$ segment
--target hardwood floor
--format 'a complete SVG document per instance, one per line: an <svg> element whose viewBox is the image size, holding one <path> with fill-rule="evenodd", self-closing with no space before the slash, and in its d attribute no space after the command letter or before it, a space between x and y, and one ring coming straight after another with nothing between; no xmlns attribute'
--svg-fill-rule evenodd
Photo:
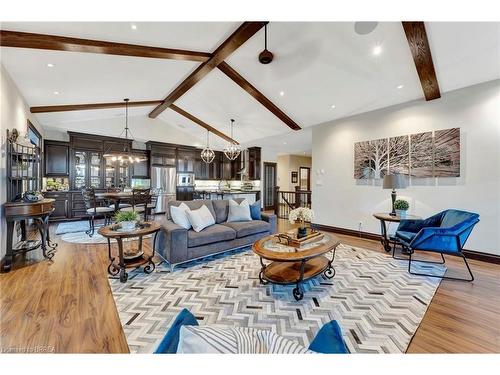
<svg viewBox="0 0 500 375"><path fill-rule="evenodd" d="M107 278L107 245L84 245L67 243L53 236L59 244L58 251L53 262L40 261L38 250L16 259L12 272L0 275L0 352L37 352L44 351L60 353L129 353L128 346L118 316ZM470 264L476 279L471 283L451 281L442 281L423 320L408 349L408 353L500 353L500 266L471 259ZM379 242L348 236L338 235L342 243L377 251L384 252ZM456 274L464 271L463 265L458 259L447 257L448 274ZM291 228L286 220L279 220L279 231ZM56 230L53 224L51 231Z"/></svg>

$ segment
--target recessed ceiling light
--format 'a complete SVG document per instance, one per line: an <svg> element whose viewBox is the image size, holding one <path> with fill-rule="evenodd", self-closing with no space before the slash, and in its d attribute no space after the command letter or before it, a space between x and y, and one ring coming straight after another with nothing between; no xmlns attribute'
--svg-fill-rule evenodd
<svg viewBox="0 0 500 375"><path fill-rule="evenodd" d="M286 143L288 142L283 142L284 145L288 144Z"/></svg>
<svg viewBox="0 0 500 375"><path fill-rule="evenodd" d="M54 93L53 91L54 95L59 95L60 94L59 91L54 91Z"/></svg>
<svg viewBox="0 0 500 375"><path fill-rule="evenodd" d="M397 89L401 89L405 86L403 85L399 85L398 84Z"/></svg>
<svg viewBox="0 0 500 375"><path fill-rule="evenodd" d="M280 96L284 96L285 92L284 94L284 91L280 91L280 94L279 92Z"/></svg>
<svg viewBox="0 0 500 375"><path fill-rule="evenodd" d="M137 30L137 25L135 24L131 24L131 29L133 30Z"/></svg>
<svg viewBox="0 0 500 375"><path fill-rule="evenodd" d="M54 67L54 64L50 63L49 64L48 62L47 67L52 68Z"/></svg>
<svg viewBox="0 0 500 375"><path fill-rule="evenodd" d="M331 105L331 108L334 109L336 108L336 105Z"/></svg>
<svg viewBox="0 0 500 375"><path fill-rule="evenodd" d="M382 47L379 45L378 45L373 48L373 55L377 56L381 54L382 50Z"/></svg>

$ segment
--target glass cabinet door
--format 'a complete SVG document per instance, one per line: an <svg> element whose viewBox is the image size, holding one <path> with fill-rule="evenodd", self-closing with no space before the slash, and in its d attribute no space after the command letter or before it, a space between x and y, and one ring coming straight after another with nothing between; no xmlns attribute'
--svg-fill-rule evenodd
<svg viewBox="0 0 500 375"><path fill-rule="evenodd" d="M82 189L86 184L86 173L87 157L87 153L83 151L75 151L74 158L75 156L75 180L74 184L76 189Z"/></svg>
<svg viewBox="0 0 500 375"><path fill-rule="evenodd" d="M96 152L90 152L90 162L89 166L90 174L90 186L94 188L99 188L101 184L100 182L101 180L101 154Z"/></svg>
<svg viewBox="0 0 500 375"><path fill-rule="evenodd" d="M116 182L116 161L112 160L112 158L108 157L109 158L105 158L106 163L105 168L105 187L107 188L114 187L118 187L118 186Z"/></svg>
<svg viewBox="0 0 500 375"><path fill-rule="evenodd" d="M121 164L120 162L119 167L119 177L118 175L119 181L119 186L122 187L129 187L130 185L129 172L129 166L126 164Z"/></svg>

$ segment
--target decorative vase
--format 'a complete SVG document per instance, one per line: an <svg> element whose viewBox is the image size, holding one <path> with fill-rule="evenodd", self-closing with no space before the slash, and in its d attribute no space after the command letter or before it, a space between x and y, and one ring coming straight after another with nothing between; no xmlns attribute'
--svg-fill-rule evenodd
<svg viewBox="0 0 500 375"><path fill-rule="evenodd" d="M302 238L307 236L307 228L305 227L300 227L299 229L298 227L297 238Z"/></svg>
<svg viewBox="0 0 500 375"><path fill-rule="evenodd" d="M124 221L120 222L121 228L124 231L132 231L135 229L137 221L135 220L131 221Z"/></svg>
<svg viewBox="0 0 500 375"><path fill-rule="evenodd" d="M396 209L395 212L396 210L396 215L401 218L406 218L407 212L406 210L400 210Z"/></svg>

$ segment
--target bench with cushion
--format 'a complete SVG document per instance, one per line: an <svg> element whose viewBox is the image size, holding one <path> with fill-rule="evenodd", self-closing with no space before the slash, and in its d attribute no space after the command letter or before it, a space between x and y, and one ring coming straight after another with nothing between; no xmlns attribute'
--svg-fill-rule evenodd
<svg viewBox="0 0 500 375"><path fill-rule="evenodd" d="M276 232L277 220L274 214L261 213L261 220L257 220L233 222L227 222L229 211L229 200L198 200L194 201L170 201L166 215L156 219L163 227L158 234L155 246L160 255L173 266L177 264L230 250L244 247L253 244L256 240ZM186 204L190 210L197 210L204 204L213 216L215 220L215 224L205 228L198 233L191 229L186 229L174 223L170 217L170 209L172 205L177 207L182 203Z"/></svg>

